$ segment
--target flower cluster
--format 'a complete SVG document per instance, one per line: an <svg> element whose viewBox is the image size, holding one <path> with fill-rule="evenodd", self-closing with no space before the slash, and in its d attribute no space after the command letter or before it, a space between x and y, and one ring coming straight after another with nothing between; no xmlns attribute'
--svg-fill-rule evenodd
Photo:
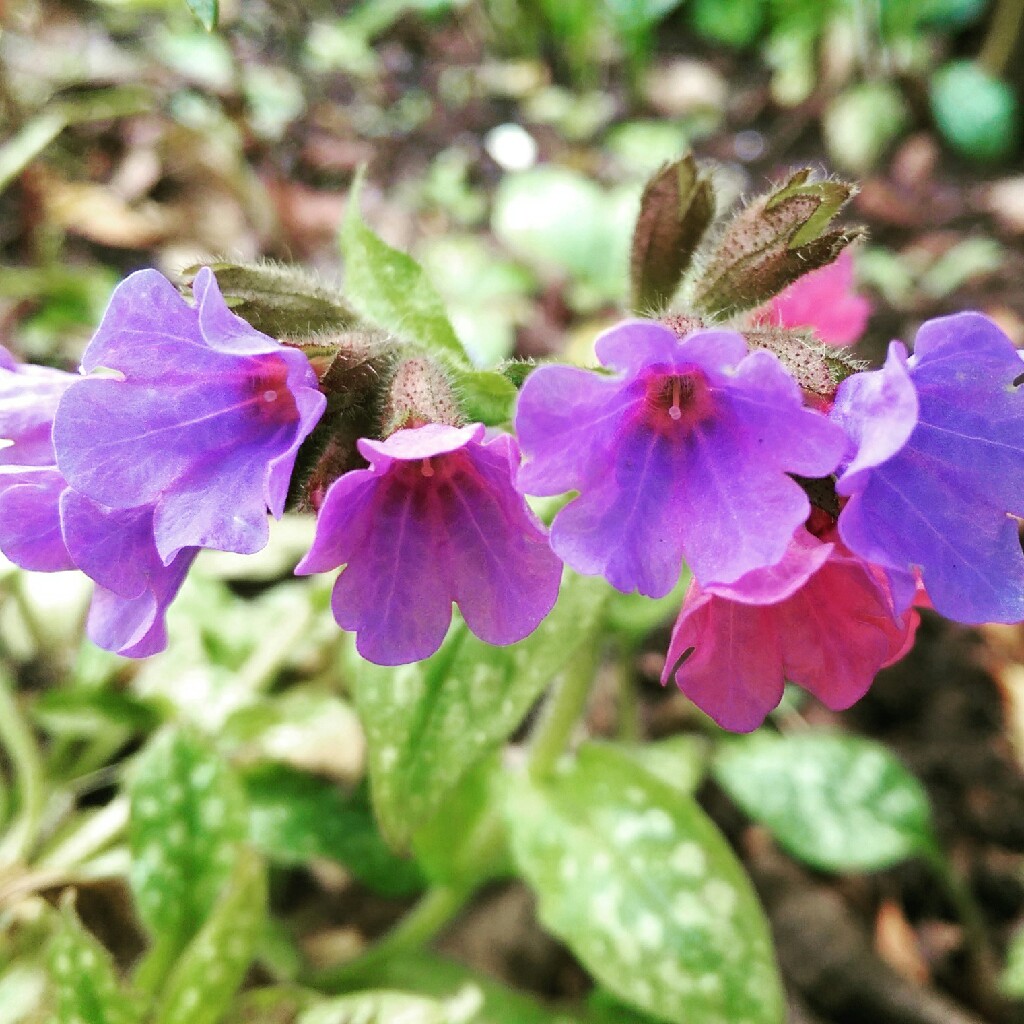
<svg viewBox="0 0 1024 1024"><path fill-rule="evenodd" d="M129 656L145 656L165 647L164 613L178 591L198 550L203 547L247 553L259 550L268 540L267 512L281 516L298 448L320 417L325 401L306 357L257 332L228 310L209 269L196 276L193 308L164 277L152 270L134 273L117 288L97 332L84 353L81 376L16 365L7 357L0 371L0 432L10 443L0 454L0 550L18 565L48 571L78 568L97 583L88 623L89 634L98 645Z"/></svg>
<svg viewBox="0 0 1024 1024"><path fill-rule="evenodd" d="M489 644L513 644L534 630L555 604L563 565L655 599L671 593L687 566L692 573L663 672L726 729L751 730L780 702L785 681L797 683L837 710L860 698L880 668L902 656L913 642L919 602L964 623L1024 620L1024 560L1015 516L1024 516L1024 398L1017 392L1023 364L1012 344L993 322L973 312L931 321L920 328L913 354L893 341L883 368L852 373L827 395L806 393L781 355L758 345L764 335L796 327L835 347L860 334L869 308L852 290L849 259L845 256L792 285L732 330L681 317L625 321L597 339L598 370L551 364L532 371L521 388L511 434L465 422L443 371L420 354L391 370L388 398L374 436L353 437L344 415L360 403L338 394L359 376L348 364L266 336L229 310L210 269L195 276L193 305L156 271L134 273L119 286L76 374L18 364L0 349L0 548L25 569L82 571L97 583L87 629L96 644L125 655L146 656L166 645L164 615L201 548L252 554L268 542L267 515L280 516L289 500L318 511L316 538L297 573L341 571L333 589L332 612L366 659L390 665L419 660L439 650L456 605L470 630ZM546 531L523 497L571 495ZM320 459L306 485L295 466Z"/></svg>

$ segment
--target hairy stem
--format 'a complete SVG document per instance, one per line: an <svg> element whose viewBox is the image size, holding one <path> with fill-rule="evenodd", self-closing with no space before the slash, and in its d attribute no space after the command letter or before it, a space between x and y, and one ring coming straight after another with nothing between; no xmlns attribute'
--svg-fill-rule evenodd
<svg viewBox="0 0 1024 1024"><path fill-rule="evenodd" d="M583 713L594 680L599 658L599 645L589 644L580 651L575 660L567 669L559 687L550 699L543 718L534 735L528 762L528 771L535 780L541 780L551 774L558 760L565 751L573 732Z"/></svg>

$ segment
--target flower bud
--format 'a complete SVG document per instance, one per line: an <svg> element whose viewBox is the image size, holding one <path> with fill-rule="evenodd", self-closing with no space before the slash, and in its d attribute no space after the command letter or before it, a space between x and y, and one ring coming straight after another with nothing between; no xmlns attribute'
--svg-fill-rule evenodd
<svg viewBox="0 0 1024 1024"><path fill-rule="evenodd" d="M308 338L319 332L349 327L357 323L357 317L330 288L324 287L313 275L296 267L265 263L243 264L220 262L209 266L229 307L256 329L272 337ZM181 276L186 285L193 282L202 266L196 265L186 269Z"/></svg>
<svg viewBox="0 0 1024 1024"><path fill-rule="evenodd" d="M429 423L437 423L460 427L464 419L460 405L447 374L437 363L427 357L415 357L402 360L398 365L391 379L384 401L381 418L382 436L387 437L399 429L417 427Z"/></svg>
<svg viewBox="0 0 1024 1024"><path fill-rule="evenodd" d="M699 175L693 156L688 156L662 167L648 182L641 197L641 207L633 236L630 267L632 308L640 314L657 312L667 307L691 264L694 255L714 216L715 198L710 178Z"/></svg>
<svg viewBox="0 0 1024 1024"><path fill-rule="evenodd" d="M780 188L756 200L736 215L728 225L711 255L695 290L694 303L698 309L714 317L727 317L765 302L803 275L830 263L852 242L864 234L861 228L826 230L836 215L856 191L852 184L833 180L809 182L810 168L796 173Z"/></svg>

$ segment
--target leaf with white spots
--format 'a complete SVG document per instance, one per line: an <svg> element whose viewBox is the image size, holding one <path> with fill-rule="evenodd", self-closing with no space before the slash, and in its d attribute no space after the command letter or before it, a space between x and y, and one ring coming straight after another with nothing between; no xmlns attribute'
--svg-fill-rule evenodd
<svg viewBox="0 0 1024 1024"><path fill-rule="evenodd" d="M337 785L318 777L281 765L262 765L245 774L245 784L250 812L250 835L252 843L274 862L288 865L305 864L315 858L327 858L343 864L355 877L381 894L392 897L406 896L423 889L424 879L416 864L393 853L381 837L367 799L362 794L348 795Z"/></svg>
<svg viewBox="0 0 1024 1024"><path fill-rule="evenodd" d="M609 743L602 741L598 746L607 746L628 757L640 768L669 785L687 794L693 794L704 780L710 759L711 744L705 737L693 735L676 735L658 741L641 743Z"/></svg>
<svg viewBox="0 0 1024 1024"><path fill-rule="evenodd" d="M483 1002L483 995L476 986L468 985L455 995L442 1001L422 996L390 991L378 991L364 992L331 1000L307 1010L298 1019L297 1024L478 1024L478 1015Z"/></svg>
<svg viewBox="0 0 1024 1024"><path fill-rule="evenodd" d="M166 951L183 948L203 924L234 869L247 829L246 805L239 781L209 743L191 730L174 728L159 733L141 754L129 783L129 843L132 857L130 880L142 922Z"/></svg>
<svg viewBox="0 0 1024 1024"><path fill-rule="evenodd" d="M205 923L175 966L163 991L153 1024L217 1024L226 1012L252 961L256 943L262 932L267 911L266 869L260 857L250 850L243 849L237 859L234 870L223 892Z"/></svg>
<svg viewBox="0 0 1024 1024"><path fill-rule="evenodd" d="M67 905L62 908L56 932L48 948L48 963L52 1009L51 1024L138 1024L143 1019L140 1001L123 991L112 957L80 923L71 907Z"/></svg>
<svg viewBox="0 0 1024 1024"><path fill-rule="evenodd" d="M692 799L636 765L630 757L607 746L588 745L580 749L577 759L548 783L538 784L517 777L508 787L506 809L513 854L522 875L538 895L540 918L547 928L565 942L600 984L621 1001L670 1022L712 1024L780 1024L783 1014L782 997L768 926L749 879L719 831Z"/></svg>
<svg viewBox="0 0 1024 1024"><path fill-rule="evenodd" d="M840 734L816 733L782 736L759 733L726 744L716 759L713 771L719 783L750 817L768 827L782 847L797 858L817 868L832 871L879 870L935 849L929 802L921 783L883 746L863 738Z"/></svg>
<svg viewBox="0 0 1024 1024"><path fill-rule="evenodd" d="M427 661L396 668L384 668L360 661L353 665L356 704L367 735L373 800L384 834L396 845L405 845L411 833L443 807L451 791L474 765L511 735L552 679L567 666L584 646L595 642L609 588L602 580L567 573L555 608L530 636L508 647L492 647L472 636L461 623L453 628L441 650Z"/></svg>

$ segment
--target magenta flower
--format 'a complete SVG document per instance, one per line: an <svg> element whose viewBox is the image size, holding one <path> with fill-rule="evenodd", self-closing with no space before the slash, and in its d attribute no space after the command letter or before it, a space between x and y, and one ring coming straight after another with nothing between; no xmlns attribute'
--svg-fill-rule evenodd
<svg viewBox="0 0 1024 1024"><path fill-rule="evenodd" d="M853 345L863 334L872 310L871 301L855 292L853 253L850 249L845 249L834 262L803 276L774 298L761 313L759 320L769 325L791 328L810 327L820 340L834 346Z"/></svg>
<svg viewBox="0 0 1024 1024"><path fill-rule="evenodd" d="M484 641L499 645L514 643L532 632L555 604L562 567L548 545L544 531L513 486L519 455L514 439L504 434L484 442L484 426L427 425L398 431L384 441L360 440L358 446L371 468L349 472L330 485L320 510L314 544L295 571L301 575L345 567L333 589L332 608L339 626L357 633L357 649L366 659L385 666L425 659L439 648L450 624L453 602L457 604L470 630Z"/></svg>
<svg viewBox="0 0 1024 1024"><path fill-rule="evenodd" d="M914 357L908 360L902 343L892 342L884 368L855 375L840 385L832 415L848 431L853 443L849 460L838 479L837 490L850 498L839 517L839 533L849 549L888 572L898 608L910 605L918 573L937 612L964 623L1017 622L1024 619L1024 563L1015 516L1024 514L1024 397L1015 384L1021 373L1021 361L1011 342L993 322L978 313L964 313L925 322L917 334Z"/></svg>
<svg viewBox="0 0 1024 1024"><path fill-rule="evenodd" d="M740 733L756 729L782 698L786 680L802 686L833 710L846 709L864 695L880 668L901 658L912 645L918 613L909 610L896 618L884 577L844 548L834 537L826 544L801 528L781 564L773 569L754 571L729 588L690 586L672 636L662 678L664 684L674 675L679 688L722 727Z"/></svg>
<svg viewBox="0 0 1024 1024"><path fill-rule="evenodd" d="M663 324L632 320L609 330L596 341L600 363L619 372L614 378L567 366L543 366L528 378L519 398L516 426L525 457L517 482L526 494L553 495L576 489L580 494L555 517L551 538L552 548L571 566L584 574L603 575L618 589L660 598L677 583L684 558L699 581L730 583L756 568L777 564L811 509L803 489L786 474L822 477L833 470L842 456L846 438L822 415L803 407L800 389L772 353L749 352L741 334L705 329L680 339Z"/></svg>
<svg viewBox="0 0 1024 1024"><path fill-rule="evenodd" d="M267 512L281 516L297 451L322 414L326 400L317 388L317 378L304 354L270 339L227 310L211 270L203 268L194 280L195 308L187 304L167 280L151 269L133 274L117 287L97 332L84 353L83 371L103 369L117 373L85 377L69 387L57 410L53 433L58 466L72 488L111 509L152 506L155 544L165 565L186 548L201 546L250 554L268 542Z"/></svg>

